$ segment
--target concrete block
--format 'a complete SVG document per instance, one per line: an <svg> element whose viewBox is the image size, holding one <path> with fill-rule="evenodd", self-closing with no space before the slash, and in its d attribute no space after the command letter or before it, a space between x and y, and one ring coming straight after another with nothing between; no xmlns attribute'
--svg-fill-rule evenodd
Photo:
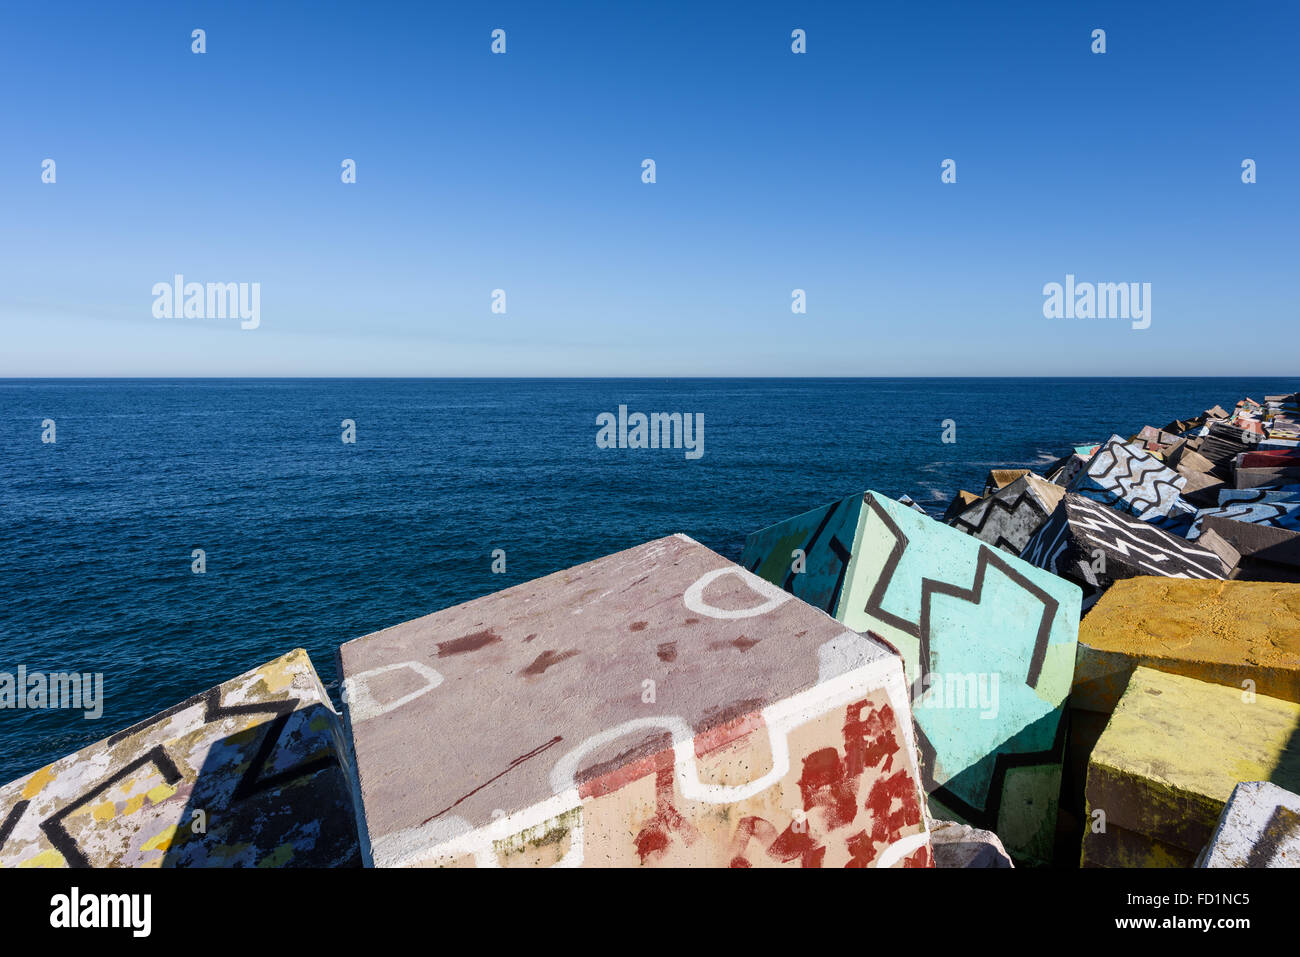
<svg viewBox="0 0 1300 957"><path fill-rule="evenodd" d="M1031 536L1047 519L1056 507L1064 493L1064 489L1032 473L1027 473L976 502L948 523L953 527L1011 554L1018 556Z"/></svg>
<svg viewBox="0 0 1300 957"><path fill-rule="evenodd" d="M1233 791L1214 832L1197 865L1204 868L1300 868L1300 796L1266 781L1240 782ZM936 842L936 866L938 866L938 848Z"/></svg>
<svg viewBox="0 0 1300 957"><path fill-rule="evenodd" d="M1189 448L1186 443L1176 452L1166 457L1166 464L1173 466L1184 476L1188 476L1193 473L1211 473L1215 467L1215 463L1198 452Z"/></svg>
<svg viewBox="0 0 1300 957"><path fill-rule="evenodd" d="M1064 738L1063 703L1071 678L1081 596L1077 587L967 535L917 514L878 494L870 492L754 534L746 544L744 563L775 583L785 584L789 549L803 547L824 581L808 589L822 595L836 582L834 613L849 629L876 634L901 651L914 692L914 716L934 815L995 831L1013 857L1045 862L1051 858ZM841 523L832 544L828 529L847 515L857 516L853 534ZM773 554L765 558L761 542L773 546Z"/></svg>
<svg viewBox="0 0 1300 957"><path fill-rule="evenodd" d="M1202 531L1213 530L1234 547L1244 558L1300 567L1300 532L1293 531L1269 525L1246 523L1208 514L1200 519Z"/></svg>
<svg viewBox="0 0 1300 957"><path fill-rule="evenodd" d="M963 490L959 490L944 512L942 520L947 523L983 497L979 494Z"/></svg>
<svg viewBox="0 0 1300 957"><path fill-rule="evenodd" d="M1300 531L1300 503L1266 503L1232 502L1227 505L1197 510L1186 536L1189 541L1195 541L1201 533L1206 518L1229 520L1244 524L1258 525L1293 531Z"/></svg>
<svg viewBox="0 0 1300 957"><path fill-rule="evenodd" d="M1092 754L1087 776L1087 819L1082 852L1083 866L1111 866L1121 858L1126 866L1188 866L1207 843L1236 784L1242 780L1268 780L1291 791L1300 785L1300 739L1294 733L1300 718L1300 704L1138 666Z"/></svg>
<svg viewBox="0 0 1300 957"><path fill-rule="evenodd" d="M974 828L958 822L935 820L930 824L935 866L942 869L959 868L976 868L1009 869L1015 867L1011 858L1006 852L997 835L990 831Z"/></svg>
<svg viewBox="0 0 1300 957"><path fill-rule="evenodd" d="M1300 468L1294 467L1286 468L1237 468L1233 476L1235 486L1240 489L1251 489L1284 485L1300 482Z"/></svg>
<svg viewBox="0 0 1300 957"><path fill-rule="evenodd" d="M1197 539L1197 547L1212 551L1222 559L1224 566L1227 571L1226 577L1232 578L1232 572L1238 567L1242 556L1233 546L1213 530L1203 530Z"/></svg>
<svg viewBox="0 0 1300 957"><path fill-rule="evenodd" d="M366 859L378 866L928 866L932 861L902 662L888 645L857 633L680 534L667 537L348 642L340 648L347 722L354 744ZM893 501L890 506L922 523L931 521Z"/></svg>
<svg viewBox="0 0 1300 957"><path fill-rule="evenodd" d="M1117 582L1081 622L1071 707L1107 714L1113 711L1135 668L1143 666L1237 689L1249 688L1262 694L1300 704L1300 585L1239 581L1219 582L1143 577Z"/></svg>
<svg viewBox="0 0 1300 957"><path fill-rule="evenodd" d="M1300 484L1267 489L1263 488L1239 489L1223 488L1218 491L1217 505L1224 506L1235 503L1252 504L1300 503Z"/></svg>
<svg viewBox="0 0 1300 957"><path fill-rule="evenodd" d="M1025 561L1076 583L1088 594L1097 594L1121 579L1150 575L1179 578L1223 579L1231 569L1216 552L1172 535L1149 523L1080 495L1067 493L1047 522L1031 537L1021 555Z"/></svg>
<svg viewBox="0 0 1300 957"><path fill-rule="evenodd" d="M1212 507L1218 504L1219 491L1224 489L1226 484L1223 479L1208 472L1185 472L1178 470L1187 480L1181 495L1191 504L1198 507Z"/></svg>
<svg viewBox="0 0 1300 957"><path fill-rule="evenodd" d="M359 866L360 858L341 724L304 650L299 649L89 746L0 789L0 866L35 867L234 867Z"/></svg>
<svg viewBox="0 0 1300 957"><path fill-rule="evenodd" d="M1097 452L1068 486L1068 490L1148 521L1173 515L1180 510L1180 493L1186 482L1186 478L1136 446L1126 443L1118 436L1113 436Z"/></svg>
<svg viewBox="0 0 1300 957"><path fill-rule="evenodd" d="M990 471L986 477L983 494L987 496L998 490L1005 488L1026 475L1030 474L1030 469L995 469Z"/></svg>
<svg viewBox="0 0 1300 957"><path fill-rule="evenodd" d="M1231 478L1235 456L1243 452L1255 451L1260 438L1255 434L1225 423L1216 421L1209 424L1197 453L1214 463L1214 472L1224 478Z"/></svg>

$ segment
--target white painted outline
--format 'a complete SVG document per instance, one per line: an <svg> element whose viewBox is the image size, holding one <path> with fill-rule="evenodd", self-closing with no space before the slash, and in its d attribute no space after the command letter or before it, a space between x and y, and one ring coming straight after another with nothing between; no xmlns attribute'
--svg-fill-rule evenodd
<svg viewBox="0 0 1300 957"><path fill-rule="evenodd" d="M443 675L434 669L417 661L404 661L371 669L346 678L342 686L342 697L349 710L348 718L353 726L393 710L406 704L439 686L444 680ZM382 705L374 699L369 690L369 681L373 676L400 669L410 669L426 679L425 686L391 702Z"/></svg>
<svg viewBox="0 0 1300 957"><path fill-rule="evenodd" d="M694 733L680 716L667 715L633 719L592 736L567 753L556 763L550 779L556 793L550 798L434 846L410 849L393 860L378 862L383 866L402 866L471 855L478 866L500 867L495 844L577 809L578 823L570 829L570 848L553 867L580 867L585 860L583 802L573 781L582 759L596 748L642 728L663 728L673 736L675 779L685 798L702 803L724 804L745 800L766 790L789 772L788 736L792 730L824 714L854 702L873 690L884 689L904 739L900 756L917 789L922 831L889 844L876 859L875 867L892 866L930 841L926 802L915 757L914 731L906 717L911 714L900 661L891 653L766 707L760 712L768 729L773 768L748 784L733 786L707 785L699 780L694 753ZM419 828L387 835L382 842L388 846L410 844L402 838Z"/></svg>
<svg viewBox="0 0 1300 957"><path fill-rule="evenodd" d="M747 619L768 613L791 599L792 595L737 566L728 566L705 573L685 590L681 600L687 609L710 618L725 620ZM721 609L703 600L703 591L710 583L725 575L736 575L747 587L767 599L763 603L749 608L739 609Z"/></svg>

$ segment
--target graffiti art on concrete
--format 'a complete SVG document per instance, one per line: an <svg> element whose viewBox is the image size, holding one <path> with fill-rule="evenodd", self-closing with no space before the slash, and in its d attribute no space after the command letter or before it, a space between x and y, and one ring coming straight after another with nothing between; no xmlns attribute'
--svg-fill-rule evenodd
<svg viewBox="0 0 1300 957"><path fill-rule="evenodd" d="M346 717L356 752L358 800L364 811L363 853L373 865L582 866L930 866L932 860L903 666L894 649L845 626L684 536L671 536L345 643L340 650ZM484 709L483 702L510 702L507 709Z"/></svg>
<svg viewBox="0 0 1300 957"><path fill-rule="evenodd" d="M1210 839L1226 802L1240 780L1269 780L1288 790L1300 789L1300 743L1293 732L1300 723L1300 704L1143 667L1138 667L1091 754L1086 783L1088 821L1104 820L1104 828L1087 827L1083 842L1082 865L1110 867L1190 867Z"/></svg>
<svg viewBox="0 0 1300 957"><path fill-rule="evenodd" d="M1132 514L1138 518L1149 521L1191 510L1180 498L1180 493L1186 482L1184 476L1163 464L1159 459L1113 435L1096 453L1070 483L1068 490Z"/></svg>
<svg viewBox="0 0 1300 957"><path fill-rule="evenodd" d="M830 505L810 510L787 520L750 534L743 549L740 564L762 578L831 615L836 615L858 526L863 496L855 494Z"/></svg>
<svg viewBox="0 0 1300 957"><path fill-rule="evenodd" d="M1300 868L1300 796L1265 780L1239 783L1234 789L1198 865L1205 868Z"/></svg>
<svg viewBox="0 0 1300 957"><path fill-rule="evenodd" d="M1259 488L1243 489L1220 489L1218 495L1218 505L1223 506L1236 503L1245 504L1267 504L1300 502L1300 485L1288 485L1270 489Z"/></svg>
<svg viewBox="0 0 1300 957"><path fill-rule="evenodd" d="M1300 531L1300 503L1276 502L1272 503L1256 502L1232 502L1215 508L1198 510L1186 535L1188 541L1195 541L1204 527L1204 520L1209 517L1248 524L1269 526L1292 531Z"/></svg>
<svg viewBox="0 0 1300 957"><path fill-rule="evenodd" d="M1010 553L1018 556L1033 534L1053 512L1064 493L1063 488L1031 473L1026 473L986 497L979 500L949 522L951 526Z"/></svg>
<svg viewBox="0 0 1300 957"><path fill-rule="evenodd" d="M1020 555L1025 561L1079 584L1088 594L1099 593L1116 580L1146 575L1174 578L1221 579L1231 570L1214 551L1196 546L1149 523L1080 495L1066 493L1055 512L1032 537Z"/></svg>
<svg viewBox="0 0 1300 957"><path fill-rule="evenodd" d="M0 866L146 867L153 866L359 866L360 860L354 811L347 782L341 724L304 650L296 650L0 788Z"/></svg>
<svg viewBox="0 0 1300 957"><path fill-rule="evenodd" d="M1034 860L1050 860L1064 740L1063 703L1071 679L1081 596L1078 588L956 530L914 512L871 491L858 498L856 533L848 540L848 568L840 589L836 616L856 632L876 634L901 651L914 697L914 713L932 807L938 816L953 817L997 833L1011 854ZM784 552L811 524L805 515L792 520L789 538L776 526L761 533ZM768 566L756 549L750 554L760 570ZM982 707L997 687L998 707Z"/></svg>

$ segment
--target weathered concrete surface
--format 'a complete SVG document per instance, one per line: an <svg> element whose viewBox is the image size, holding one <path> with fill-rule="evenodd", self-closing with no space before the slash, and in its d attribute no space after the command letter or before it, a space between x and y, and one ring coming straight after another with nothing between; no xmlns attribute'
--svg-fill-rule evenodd
<svg viewBox="0 0 1300 957"><path fill-rule="evenodd" d="M1211 551L1221 559L1226 570L1229 578L1233 577L1233 573L1241 561L1241 554L1225 539L1213 530L1203 530L1201 535L1197 539L1197 547Z"/></svg>
<svg viewBox="0 0 1300 957"><path fill-rule="evenodd" d="M1078 653L1070 707L1104 713L1113 711L1135 667L1144 666L1239 689L1249 680L1257 693L1300 703L1300 585L1241 581L1197 581L1144 577L1117 582L1093 608L1080 625Z"/></svg>
<svg viewBox="0 0 1300 957"><path fill-rule="evenodd" d="M935 820L930 825L935 867L943 869L960 868L978 868L1007 869L1015 867L1011 858L1006 852L997 835L990 831L971 827L960 822Z"/></svg>
<svg viewBox="0 0 1300 957"><path fill-rule="evenodd" d="M1224 506L1235 503L1267 504L1300 502L1300 485L1285 485L1274 488L1234 489L1221 489L1218 494L1217 505Z"/></svg>
<svg viewBox="0 0 1300 957"><path fill-rule="evenodd" d="M849 512L856 516L853 535L842 525L833 545L824 530L815 543L809 530L823 527L805 515L754 534L746 548L746 563L774 582L786 582L782 563L792 547L806 548L810 567L837 583L836 616L854 631L877 634L902 652L914 698L914 712L931 806L937 817L954 818L997 833L1012 856L1042 862L1051 858L1064 741L1063 704L1072 676L1081 594L1075 586L871 491L843 501L832 517ZM756 542L773 542L775 555L765 560Z"/></svg>
<svg viewBox="0 0 1300 957"><path fill-rule="evenodd" d="M1267 526L1300 532L1300 503L1265 503L1231 502L1227 505L1198 510L1187 534L1188 541L1195 541L1204 526L1204 520L1209 517L1249 524Z"/></svg>
<svg viewBox="0 0 1300 957"><path fill-rule="evenodd" d="M964 490L959 490L944 512L942 518L946 523L981 499L982 495Z"/></svg>
<svg viewBox="0 0 1300 957"><path fill-rule="evenodd" d="M360 860L354 813L348 788L341 726L304 650L298 649L0 788L0 866L41 867L259 866L359 866Z"/></svg>
<svg viewBox="0 0 1300 957"><path fill-rule="evenodd" d="M1300 704L1141 667L1133 672L1127 688L1092 753L1087 776L1087 819L1081 858L1083 866L1112 866L1119 859L1126 866L1189 866L1208 840L1235 785L1241 780L1268 780L1292 791L1300 784L1300 740L1294 732L1300 721ZM1104 812L1104 830L1098 832L1096 811Z"/></svg>
<svg viewBox="0 0 1300 957"><path fill-rule="evenodd" d="M988 474L985 481L983 494L987 496L1010 485L1019 479L1031 473L1029 469L993 469Z"/></svg>
<svg viewBox="0 0 1300 957"><path fill-rule="evenodd" d="M1056 507L1065 489L1031 473L1027 472L973 504L949 522L951 526L1011 554L1018 556L1034 532L1041 526Z"/></svg>
<svg viewBox="0 0 1300 957"><path fill-rule="evenodd" d="M1069 484L1068 490L1133 515L1145 521L1169 517L1180 511L1189 511L1190 507L1180 499L1180 493L1187 481L1185 477L1150 454L1116 436L1112 436L1094 455Z"/></svg>
<svg viewBox="0 0 1300 957"><path fill-rule="evenodd" d="M1185 500L1194 506L1203 507L1211 507L1217 504L1219 495L1225 486L1224 480L1208 472L1186 471L1179 469L1186 481L1182 494Z"/></svg>
<svg viewBox="0 0 1300 957"><path fill-rule="evenodd" d="M844 626L684 536L670 536L346 643L340 649L348 722L355 748L366 855L375 865L645 866L926 866L932 862L902 663L893 650ZM900 512L930 521L894 502Z"/></svg>
<svg viewBox="0 0 1300 957"><path fill-rule="evenodd" d="M1207 868L1300 868L1300 796L1268 782L1242 782L1236 786L1198 865ZM940 866L938 841L936 835L935 844L936 866Z"/></svg>
<svg viewBox="0 0 1300 957"><path fill-rule="evenodd" d="M1021 555L1025 561L1076 583L1089 595L1099 594L1116 581L1143 575L1205 579L1223 579L1231 569L1217 552L1186 541L1150 523L1080 495L1067 492L1051 516L1028 541Z"/></svg>
<svg viewBox="0 0 1300 957"><path fill-rule="evenodd" d="M822 507L816 508L750 534L743 549L740 564L760 577L833 616L838 615L848 563L856 538L864 496L857 494Z"/></svg>

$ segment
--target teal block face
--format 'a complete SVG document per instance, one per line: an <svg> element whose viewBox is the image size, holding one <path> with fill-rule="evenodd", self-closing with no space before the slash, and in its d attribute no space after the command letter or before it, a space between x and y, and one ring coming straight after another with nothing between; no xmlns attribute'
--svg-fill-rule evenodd
<svg viewBox="0 0 1300 957"><path fill-rule="evenodd" d="M810 511L756 532L747 537L740 564L756 574L810 604L834 616L841 597L863 501L862 495L854 495L830 505ZM795 550L803 550L805 557L802 571L795 571Z"/></svg>
<svg viewBox="0 0 1300 957"><path fill-rule="evenodd" d="M808 569L817 569L821 580L809 593L822 595L842 549L849 555L833 614L848 627L882 637L901 651L909 681L926 786L931 798L968 823L997 832L1008 850L1023 861L1051 860L1065 735L1064 706L1072 681L1082 593L1077 586L874 492L838 503L836 540L849 546L832 552L829 536L805 536ZM810 534L830 506L754 534L746 544L746 567L777 568L775 549L784 549L783 571L789 572L789 537L796 529ZM799 595L800 575L791 576L791 584L763 575ZM849 514L857 517L850 537Z"/></svg>

